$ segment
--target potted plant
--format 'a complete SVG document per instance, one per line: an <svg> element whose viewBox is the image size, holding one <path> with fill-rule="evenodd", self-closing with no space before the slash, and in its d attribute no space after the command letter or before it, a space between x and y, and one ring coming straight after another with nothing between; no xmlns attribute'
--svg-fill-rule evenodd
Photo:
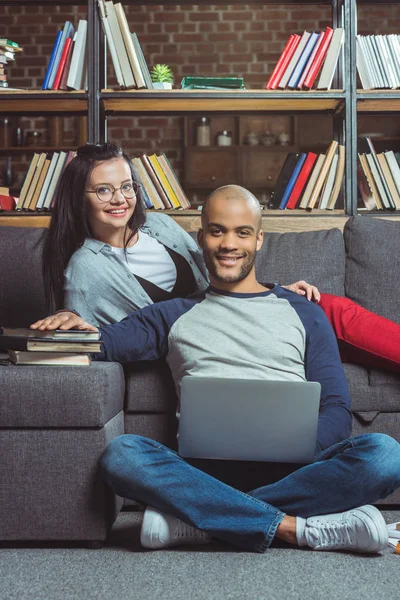
<svg viewBox="0 0 400 600"><path fill-rule="evenodd" d="M174 80L173 74L169 66L165 64L156 64L151 71L151 78L155 89L172 89L172 84Z"/></svg>

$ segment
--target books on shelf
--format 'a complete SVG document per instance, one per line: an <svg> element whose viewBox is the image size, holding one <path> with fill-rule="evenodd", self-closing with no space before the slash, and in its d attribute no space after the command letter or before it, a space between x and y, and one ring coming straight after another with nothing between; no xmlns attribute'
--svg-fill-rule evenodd
<svg viewBox="0 0 400 600"><path fill-rule="evenodd" d="M362 88L365 89L400 89L400 35L391 34L389 35L357 35L356 42L356 65Z"/></svg>
<svg viewBox="0 0 400 600"><path fill-rule="evenodd" d="M87 366L91 364L91 359L89 354L81 353L76 354L74 353L50 352L36 352L12 350L8 350L8 355L9 359L12 364L21 365L54 366Z"/></svg>
<svg viewBox="0 0 400 600"><path fill-rule="evenodd" d="M357 179L358 189L362 202L367 210L380 210L385 209L400 210L400 153L389 151L377 153L371 140L366 137L370 153L358 153Z"/></svg>
<svg viewBox="0 0 400 600"><path fill-rule="evenodd" d="M302 35L292 34L289 38L270 77L265 85L265 89L269 90L282 89L311 90L320 74L317 89L330 91L344 39L344 29L327 27L325 31L319 32L310 32L304 31Z"/></svg>
<svg viewBox="0 0 400 600"><path fill-rule="evenodd" d="M87 42L87 20L80 20L76 32L74 26L70 21L66 21L62 31L58 30L42 86L42 90L66 90L71 89L76 90L87 89L87 54L86 50Z"/></svg>
<svg viewBox="0 0 400 600"><path fill-rule="evenodd" d="M172 167L165 154L162 153L159 155L154 154L149 156L145 154L132 160L132 163L136 178L141 186L144 193L144 198L147 208L161 209L185 209L190 208L190 203Z"/></svg>
<svg viewBox="0 0 400 600"><path fill-rule="evenodd" d="M0 90L10 90L8 82L7 65L15 61L15 54L22 51L17 42L12 41L6 38L1 38L0 41Z"/></svg>
<svg viewBox="0 0 400 600"><path fill-rule="evenodd" d="M332 141L326 153L318 155L314 152L288 153L278 178L268 206L269 209L293 209L297 208L311 210L315 208L330 210L334 209L340 192L344 176L345 158L344 145L339 145L337 141Z"/></svg>
<svg viewBox="0 0 400 600"><path fill-rule="evenodd" d="M112 0L97 0L103 31L105 35L110 52L118 84L122 87L128 89L136 88L141 89L145 88L153 90L153 86L148 68L136 33L131 33L124 9L121 3L114 4Z"/></svg>
<svg viewBox="0 0 400 600"><path fill-rule="evenodd" d="M186 90L199 89L222 90L241 90L246 89L244 83L243 77L229 77L225 76L221 77L186 76L185 76L181 82L181 88Z"/></svg>

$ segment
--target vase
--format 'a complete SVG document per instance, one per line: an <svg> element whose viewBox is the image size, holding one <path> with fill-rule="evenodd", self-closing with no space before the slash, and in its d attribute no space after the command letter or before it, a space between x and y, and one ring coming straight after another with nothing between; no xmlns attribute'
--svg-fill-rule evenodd
<svg viewBox="0 0 400 600"><path fill-rule="evenodd" d="M166 82L153 82L153 87L154 89L158 89L171 90L172 88L172 83Z"/></svg>

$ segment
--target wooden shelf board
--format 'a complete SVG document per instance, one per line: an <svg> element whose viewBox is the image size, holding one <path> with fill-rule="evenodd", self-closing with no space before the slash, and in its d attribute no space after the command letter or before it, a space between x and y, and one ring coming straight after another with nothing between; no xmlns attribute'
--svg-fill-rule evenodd
<svg viewBox="0 0 400 600"><path fill-rule="evenodd" d="M60 91L20 90L16 91L0 91L0 112L4 114L13 113L50 113L54 112L71 113L87 113L88 105L87 95L85 91L72 91L70 92Z"/></svg>
<svg viewBox="0 0 400 600"><path fill-rule="evenodd" d="M358 90L357 95L357 112L395 112L400 111L400 90Z"/></svg>
<svg viewBox="0 0 400 600"><path fill-rule="evenodd" d="M0 154L7 154L11 153L15 154L22 153L26 153L45 152L68 151L76 149L73 144L69 146L18 146L0 147Z"/></svg>
<svg viewBox="0 0 400 600"><path fill-rule="evenodd" d="M106 111L144 113L169 113L212 112L235 113L239 111L248 112L324 112L337 113L341 108L344 101L344 95L341 91L319 92L290 92L258 90L224 91L198 90L172 90L168 91L146 90L127 91L103 91L101 95Z"/></svg>

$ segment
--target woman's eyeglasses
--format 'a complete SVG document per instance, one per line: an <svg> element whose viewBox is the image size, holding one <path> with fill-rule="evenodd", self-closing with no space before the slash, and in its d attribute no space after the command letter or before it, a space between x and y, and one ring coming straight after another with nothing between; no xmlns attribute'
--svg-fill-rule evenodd
<svg viewBox="0 0 400 600"><path fill-rule="evenodd" d="M131 199L135 197L140 189L140 185L133 181L134 182L126 182L122 184L119 188L115 188L110 184L103 184L98 186L93 190L86 190L86 192L91 193L95 193L100 201L106 203L112 201L114 196L117 191L121 191L121 192L125 199Z"/></svg>

